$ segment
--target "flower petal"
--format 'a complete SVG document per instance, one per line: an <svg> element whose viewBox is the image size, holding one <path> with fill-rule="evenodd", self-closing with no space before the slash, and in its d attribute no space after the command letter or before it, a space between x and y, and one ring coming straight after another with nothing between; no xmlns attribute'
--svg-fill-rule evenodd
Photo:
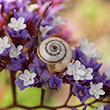
<svg viewBox="0 0 110 110"><path fill-rule="evenodd" d="M29 81L28 80L24 80L24 84L23 82L24 86L28 86L29 85Z"/></svg>
<svg viewBox="0 0 110 110"><path fill-rule="evenodd" d="M98 92L100 95L104 95L106 93L102 90L98 90Z"/></svg>
<svg viewBox="0 0 110 110"><path fill-rule="evenodd" d="M18 52L22 50L23 46L21 45L20 44L17 48L17 50Z"/></svg>
<svg viewBox="0 0 110 110"><path fill-rule="evenodd" d="M84 76L85 75L85 71L84 71L80 69L80 70L77 71L77 75L78 73L79 75Z"/></svg>
<svg viewBox="0 0 110 110"><path fill-rule="evenodd" d="M30 72L26 69L25 68L24 73L25 75L30 76Z"/></svg>
<svg viewBox="0 0 110 110"><path fill-rule="evenodd" d="M95 86L100 89L101 88L103 87L103 83L99 82L101 83L99 83Z"/></svg>
<svg viewBox="0 0 110 110"><path fill-rule="evenodd" d="M36 75L35 73L31 73L31 77L32 79L37 76Z"/></svg>
<svg viewBox="0 0 110 110"><path fill-rule="evenodd" d="M100 97L98 93L95 93L94 95L96 99L99 99Z"/></svg>
<svg viewBox="0 0 110 110"><path fill-rule="evenodd" d="M76 80L80 80L80 76L76 74L74 76L75 81Z"/></svg>
<svg viewBox="0 0 110 110"><path fill-rule="evenodd" d="M23 24L25 20L25 18L21 17L18 19L19 24Z"/></svg>
<svg viewBox="0 0 110 110"><path fill-rule="evenodd" d="M26 79L25 75L23 74L22 73L19 77L19 79L24 80Z"/></svg>
<svg viewBox="0 0 110 110"><path fill-rule="evenodd" d="M12 24L17 24L18 22L17 21L13 16L11 19Z"/></svg>
<svg viewBox="0 0 110 110"><path fill-rule="evenodd" d="M4 44L7 44L8 42L8 37L6 35L3 39Z"/></svg>
<svg viewBox="0 0 110 110"><path fill-rule="evenodd" d="M75 71L79 69L81 65L80 61L76 60L74 64L73 63L73 68Z"/></svg>
<svg viewBox="0 0 110 110"><path fill-rule="evenodd" d="M91 88L89 91L90 96L91 95L93 95L93 92Z"/></svg>
<svg viewBox="0 0 110 110"><path fill-rule="evenodd" d="M104 108L103 104L101 104L98 106L98 110L104 110Z"/></svg>
<svg viewBox="0 0 110 110"><path fill-rule="evenodd" d="M28 84L32 84L36 81L34 79L30 79L32 80L28 82Z"/></svg>
<svg viewBox="0 0 110 110"><path fill-rule="evenodd" d="M10 28L14 28L13 24L11 23L8 24L8 25Z"/></svg>

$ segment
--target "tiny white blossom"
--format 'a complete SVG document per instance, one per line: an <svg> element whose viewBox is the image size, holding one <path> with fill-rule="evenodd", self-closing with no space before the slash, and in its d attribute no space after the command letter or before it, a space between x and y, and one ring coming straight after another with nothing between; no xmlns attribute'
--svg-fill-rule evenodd
<svg viewBox="0 0 110 110"><path fill-rule="evenodd" d="M98 52L99 51L95 48L91 49L91 46L95 45L92 43L88 43L88 39L87 38L83 39L82 37L80 38L81 42L80 43L81 47L81 51L86 55L89 60L87 61L89 61L91 57L95 59L95 60L99 60L100 58L100 61L103 57L103 54Z"/></svg>
<svg viewBox="0 0 110 110"><path fill-rule="evenodd" d="M103 53L98 53L98 50L95 48L92 49L92 50L89 48L86 49L86 47L84 51L83 49L82 52L86 55L88 56L86 57L90 57L88 58L92 57L96 60L102 59L103 57Z"/></svg>
<svg viewBox="0 0 110 110"><path fill-rule="evenodd" d="M2 54L6 48L9 48L11 46L8 42L8 37L6 36L2 39L1 37L0 40L0 54Z"/></svg>
<svg viewBox="0 0 110 110"><path fill-rule="evenodd" d="M104 108L103 104L101 104L97 107L99 108L94 108L91 110L104 110Z"/></svg>
<svg viewBox="0 0 110 110"><path fill-rule="evenodd" d="M61 25L65 25L65 23L61 16L59 15L54 15L53 18L53 26L55 27Z"/></svg>
<svg viewBox="0 0 110 110"><path fill-rule="evenodd" d="M91 82L90 84L91 88L90 87L89 93L90 95L94 95L96 99L99 99L100 97L100 95L104 95L105 93L101 88L103 87L103 83L101 83L101 82L95 85Z"/></svg>
<svg viewBox="0 0 110 110"><path fill-rule="evenodd" d="M93 48L92 51L92 56L95 60L99 60L103 59L103 53L99 53L97 49L95 48Z"/></svg>
<svg viewBox="0 0 110 110"><path fill-rule="evenodd" d="M23 82L24 86L27 86L32 84L36 81L33 79L37 76L36 75L35 73L31 73L27 70L24 70L24 74L22 74L18 77L25 82Z"/></svg>
<svg viewBox="0 0 110 110"><path fill-rule="evenodd" d="M46 37L47 32L48 32L54 27L48 26L44 26L46 27L40 26L40 29L42 37Z"/></svg>
<svg viewBox="0 0 110 110"><path fill-rule="evenodd" d="M19 45L17 48L13 45L11 48L9 55L11 58L19 58L19 56L21 53L21 51L23 47L22 45Z"/></svg>
<svg viewBox="0 0 110 110"><path fill-rule="evenodd" d="M69 75L73 75L75 80L89 80L93 79L93 76L91 75L93 71L93 69L92 68L88 68L86 69L84 65L82 65L77 59L77 62L76 60L74 64L70 63L67 65L68 70L67 71L68 76Z"/></svg>
<svg viewBox="0 0 110 110"><path fill-rule="evenodd" d="M24 24L25 18L21 17L19 17L17 21L15 18L11 18L11 23L10 23L7 25L11 28L14 28L15 31L18 31L26 28L26 24Z"/></svg>
<svg viewBox="0 0 110 110"><path fill-rule="evenodd" d="M39 5L37 4L31 4L27 6L28 11L31 12L32 12L39 8Z"/></svg>
<svg viewBox="0 0 110 110"><path fill-rule="evenodd" d="M92 43L89 43L87 38L83 39L83 37L80 37L80 44L82 51L83 49L86 50L84 49L89 48L93 46L95 44L91 42Z"/></svg>

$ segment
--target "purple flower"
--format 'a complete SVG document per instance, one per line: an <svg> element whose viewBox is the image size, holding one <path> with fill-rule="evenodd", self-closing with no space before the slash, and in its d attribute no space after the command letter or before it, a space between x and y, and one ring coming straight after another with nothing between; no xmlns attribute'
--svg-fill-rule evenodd
<svg viewBox="0 0 110 110"><path fill-rule="evenodd" d="M24 62L26 59L27 55L25 55L22 51L20 55L19 54L19 59L15 58L13 58L12 57L11 62L16 63L21 62L19 63L24 63Z"/></svg>
<svg viewBox="0 0 110 110"><path fill-rule="evenodd" d="M98 70L98 72L93 72L93 80L91 80L95 83L97 83L101 82L101 74Z"/></svg>
<svg viewBox="0 0 110 110"><path fill-rule="evenodd" d="M11 45L8 49L7 47L1 55L0 53L0 56L6 56L4 57L8 56L11 48Z"/></svg>
<svg viewBox="0 0 110 110"><path fill-rule="evenodd" d="M48 15L51 15L65 8L65 5L63 4L52 3L55 4L49 8ZM46 1L43 5L41 0L38 1L39 9L40 13L42 13L45 9L47 6L48 5L52 2L50 0Z"/></svg>
<svg viewBox="0 0 110 110"><path fill-rule="evenodd" d="M17 32L12 29L11 28L12 36L13 37L24 39L27 37L29 37L31 39L30 35L26 29L21 30L18 32Z"/></svg>
<svg viewBox="0 0 110 110"><path fill-rule="evenodd" d="M2 7L3 11L4 12L8 13L9 12L16 7L13 5L14 0L10 0L6 1L7 0L2 0L0 3L1 4L2 4L3 9Z"/></svg>
<svg viewBox="0 0 110 110"><path fill-rule="evenodd" d="M86 55L83 55L79 58L83 65L85 65L86 68L90 67L93 68L94 71L98 71L102 65L102 63L98 63L92 58L91 58L89 63L88 64Z"/></svg>
<svg viewBox="0 0 110 110"><path fill-rule="evenodd" d="M76 60L80 60L83 65L87 68L89 68L89 67L93 69L95 73L96 72L100 69L100 68L102 65L102 63L98 63L91 57L90 61L88 63L87 58L87 56L81 51L81 47L79 46L80 47L75 47L75 50L73 50L73 59Z"/></svg>
<svg viewBox="0 0 110 110"><path fill-rule="evenodd" d="M24 86L23 84L23 80L22 80L18 77L23 73L19 73L16 80L15 79L15 84L20 88L20 92L21 91L28 87L29 86Z"/></svg>
<svg viewBox="0 0 110 110"><path fill-rule="evenodd" d="M75 96L77 96L81 102L82 103L84 103L90 96L88 93L87 87L86 86L82 87L81 85L75 85L73 89L73 94L74 92Z"/></svg>
<svg viewBox="0 0 110 110"><path fill-rule="evenodd" d="M39 59L37 55L36 54L34 59L33 60L33 64L32 62L29 66L29 68L33 73L34 71L37 75L38 73L38 75L40 78L40 83L41 81L43 85L44 84L47 83L51 76L51 75L48 69L46 64L42 61Z"/></svg>
<svg viewBox="0 0 110 110"><path fill-rule="evenodd" d="M106 105L104 106L104 110L110 110L110 104L108 105Z"/></svg>
<svg viewBox="0 0 110 110"><path fill-rule="evenodd" d="M27 6L30 2L30 0L16 0L16 2L15 2L17 7L19 8Z"/></svg>
<svg viewBox="0 0 110 110"><path fill-rule="evenodd" d="M25 88L27 88L27 87L33 87L33 85L39 82L38 79L35 77L36 78L32 77L34 73L32 73L30 74L28 73L28 75L27 76L22 76L26 74L20 73L18 74L17 79L15 80L15 83L20 88L20 91L24 90ZM28 77L31 78L31 80L33 80L34 82L32 83L32 81L29 80L29 81L27 81L28 80ZM31 81L29 82L29 81ZM29 76L28 75L29 75ZM31 76L30 76L31 75ZM27 79L26 79L27 78ZM34 78L34 79L33 78ZM30 83L31 82L31 83ZM32 83L32 84L31 83Z"/></svg>
<svg viewBox="0 0 110 110"><path fill-rule="evenodd" d="M13 71L17 71L22 69L22 66L24 62L26 59L27 55L26 55L22 53L19 55L19 59L13 58L11 59L11 63L8 64L6 68L7 69Z"/></svg>
<svg viewBox="0 0 110 110"><path fill-rule="evenodd" d="M51 16L47 16L46 15L45 20L42 20L41 25L43 26L47 26L47 25L51 26L52 25L53 17ZM38 16L38 15L37 14L37 16Z"/></svg>
<svg viewBox="0 0 110 110"><path fill-rule="evenodd" d="M7 70L16 71L23 69L22 68L22 67L21 63L9 63L6 68Z"/></svg>
<svg viewBox="0 0 110 110"><path fill-rule="evenodd" d="M109 87L110 87L110 78L109 80L104 72L102 76L101 75L101 80L104 84L105 85Z"/></svg>
<svg viewBox="0 0 110 110"><path fill-rule="evenodd" d="M60 89L61 87L62 82L63 80L62 79L58 77L54 74L51 78L49 84L51 88L56 88Z"/></svg>
<svg viewBox="0 0 110 110"><path fill-rule="evenodd" d="M33 15L33 13L28 12L28 11L25 7L25 10L22 6L19 10L19 12L17 12L15 11L16 18L17 16L18 18L21 17L25 18L25 22L26 22L31 19L32 19Z"/></svg>
<svg viewBox="0 0 110 110"><path fill-rule="evenodd" d="M110 87L110 80L108 80L104 82L104 86L105 85L109 87Z"/></svg>

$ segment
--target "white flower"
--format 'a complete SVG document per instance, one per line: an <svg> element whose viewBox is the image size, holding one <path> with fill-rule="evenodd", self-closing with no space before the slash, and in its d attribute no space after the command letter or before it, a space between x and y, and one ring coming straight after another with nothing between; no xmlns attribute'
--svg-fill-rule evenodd
<svg viewBox="0 0 110 110"><path fill-rule="evenodd" d="M40 26L40 30L42 35L42 37L46 37L47 32L51 30L53 27L49 26L44 26L46 27Z"/></svg>
<svg viewBox="0 0 110 110"><path fill-rule="evenodd" d="M103 53L99 53L97 49L95 48L93 48L92 51L92 57L96 60L101 60L103 57Z"/></svg>
<svg viewBox="0 0 110 110"><path fill-rule="evenodd" d="M88 59L88 63L91 57L95 59L96 61L103 58L103 56L102 58L103 54L98 52L99 51L95 48L91 49L91 46L95 45L92 43L88 43L88 39L87 38L83 39L82 37L80 38L81 42L80 43L81 47L81 51L86 55L89 60Z"/></svg>
<svg viewBox="0 0 110 110"><path fill-rule="evenodd" d="M94 108L91 110L104 110L104 106L101 104L97 107L99 108Z"/></svg>
<svg viewBox="0 0 110 110"><path fill-rule="evenodd" d="M2 54L6 48L9 48L11 46L8 42L8 37L6 36L2 39L1 37L0 40L0 54Z"/></svg>
<svg viewBox="0 0 110 110"><path fill-rule="evenodd" d="M63 21L61 16L59 15L54 15L53 18L53 26L55 27L61 25L65 25L65 22Z"/></svg>
<svg viewBox="0 0 110 110"><path fill-rule="evenodd" d="M95 59L96 61L103 58L103 53L98 53L98 50L95 48L92 49L92 50L89 48L86 49L81 51L86 55L87 55L87 57L91 58L91 57Z"/></svg>
<svg viewBox="0 0 110 110"><path fill-rule="evenodd" d="M31 12L32 12L39 8L39 5L37 4L31 4L27 6L28 11Z"/></svg>
<svg viewBox="0 0 110 110"><path fill-rule="evenodd" d="M95 85L91 82L90 84L91 86L91 90L90 88L89 93L90 95L94 95L96 99L99 99L100 97L100 95L104 95L105 93L101 88L103 87L103 83L101 83L101 82Z"/></svg>
<svg viewBox="0 0 110 110"><path fill-rule="evenodd" d="M93 46L95 44L91 42L92 43L88 43L88 39L87 38L83 39L83 37L80 37L80 45L82 50L86 50L84 49L89 48Z"/></svg>
<svg viewBox="0 0 110 110"><path fill-rule="evenodd" d="M13 45L11 48L9 55L11 58L19 58L19 56L21 53L21 51L23 47L22 45L19 45L17 48Z"/></svg>
<svg viewBox="0 0 110 110"><path fill-rule="evenodd" d="M73 75L74 76L74 80L89 80L93 79L93 76L91 75L93 71L93 69L92 68L88 68L86 69L84 65L82 65L77 59L77 62L76 60L74 64L70 63L67 65L68 70L67 71L68 76L69 75Z"/></svg>
<svg viewBox="0 0 110 110"><path fill-rule="evenodd" d="M27 86L32 84L36 81L33 79L37 76L36 75L35 73L31 73L27 70L24 70L24 74L22 74L18 77L25 82L23 82L24 86Z"/></svg>
<svg viewBox="0 0 110 110"><path fill-rule="evenodd" d="M17 21L15 18L11 18L11 23L10 23L7 25L11 28L14 28L15 31L18 31L26 28L26 24L24 24L25 18L21 17L19 17Z"/></svg>

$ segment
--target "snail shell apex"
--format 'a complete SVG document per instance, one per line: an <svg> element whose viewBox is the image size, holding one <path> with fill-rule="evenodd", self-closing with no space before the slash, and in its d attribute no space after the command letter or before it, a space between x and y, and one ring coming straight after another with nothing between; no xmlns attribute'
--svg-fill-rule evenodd
<svg viewBox="0 0 110 110"><path fill-rule="evenodd" d="M67 64L71 62L72 58L72 51L69 45L68 44L68 43L61 39L57 37L51 37L49 38L48 38L41 42L38 47L37 50L38 55L41 60L48 64L49 69L53 72L51 73L59 72L63 71L67 66Z"/></svg>

